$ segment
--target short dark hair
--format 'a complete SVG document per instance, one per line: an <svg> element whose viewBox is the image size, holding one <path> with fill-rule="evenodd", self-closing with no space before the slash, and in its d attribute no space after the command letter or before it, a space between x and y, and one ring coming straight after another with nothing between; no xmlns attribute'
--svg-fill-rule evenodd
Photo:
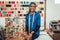
<svg viewBox="0 0 60 40"><path fill-rule="evenodd" d="M31 6L31 4L34 4L36 7L36 3L35 2L31 2L29 6Z"/></svg>

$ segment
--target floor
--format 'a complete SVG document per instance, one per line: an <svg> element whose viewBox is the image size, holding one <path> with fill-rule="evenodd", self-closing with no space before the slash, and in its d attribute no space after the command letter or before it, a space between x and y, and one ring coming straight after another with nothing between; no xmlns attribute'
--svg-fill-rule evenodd
<svg viewBox="0 0 60 40"><path fill-rule="evenodd" d="M45 32L47 31L42 31L41 30L40 35L36 40L54 40Z"/></svg>

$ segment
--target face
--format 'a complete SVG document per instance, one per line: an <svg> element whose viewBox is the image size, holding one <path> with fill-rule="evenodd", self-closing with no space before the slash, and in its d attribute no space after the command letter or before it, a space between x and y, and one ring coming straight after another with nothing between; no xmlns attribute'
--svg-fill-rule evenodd
<svg viewBox="0 0 60 40"><path fill-rule="evenodd" d="M34 12L36 8L36 5L32 4L31 4L29 8L30 10L30 12Z"/></svg>

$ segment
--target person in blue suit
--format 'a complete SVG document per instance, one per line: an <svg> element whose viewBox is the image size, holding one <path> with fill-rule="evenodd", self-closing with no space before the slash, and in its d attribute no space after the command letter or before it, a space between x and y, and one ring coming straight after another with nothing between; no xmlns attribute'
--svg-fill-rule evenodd
<svg viewBox="0 0 60 40"><path fill-rule="evenodd" d="M31 2L29 6L29 11L27 15L26 16L26 27L25 28L27 33L30 32L32 34L31 39L32 40L33 40L39 37L40 31L41 22L41 18L39 12L37 12L35 11L36 7L36 3L32 2Z"/></svg>

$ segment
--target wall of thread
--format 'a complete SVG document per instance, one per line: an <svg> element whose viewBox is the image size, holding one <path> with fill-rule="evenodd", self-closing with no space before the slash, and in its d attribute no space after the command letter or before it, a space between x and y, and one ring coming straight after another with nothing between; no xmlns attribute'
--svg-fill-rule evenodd
<svg viewBox="0 0 60 40"><path fill-rule="evenodd" d="M14 40L21 40L19 39L20 38L20 32L22 29L25 30L25 17L29 10L29 5L31 2L28 1L0 1L0 18L4 18L5 19L5 27L4 27L5 29L3 29L2 27L0 27L1 29L3 29L4 32L5 33L6 40L13 40L13 39L10 38L15 38L18 37L18 39L14 39ZM40 13L41 16L41 27L44 27L44 14L45 12L44 11L45 11L45 0L42 0L40 2L35 2L37 6L36 8L36 11ZM7 37L9 37L9 39ZM1 25L0 25L1 26Z"/></svg>

